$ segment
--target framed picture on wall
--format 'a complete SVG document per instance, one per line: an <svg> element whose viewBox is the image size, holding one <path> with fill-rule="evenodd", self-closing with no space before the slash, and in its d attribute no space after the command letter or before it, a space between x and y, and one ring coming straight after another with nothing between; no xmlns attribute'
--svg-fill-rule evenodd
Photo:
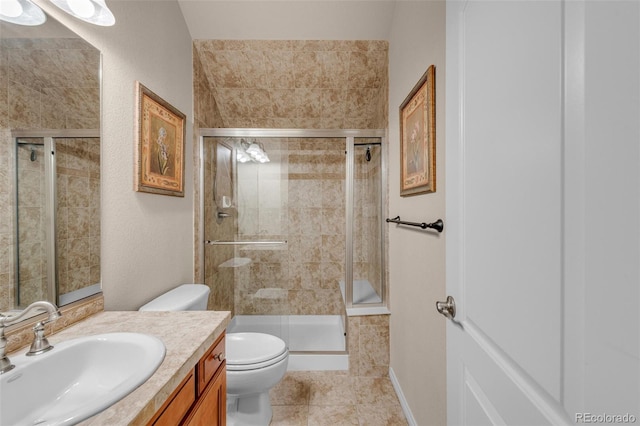
<svg viewBox="0 0 640 426"><path fill-rule="evenodd" d="M411 91L400 107L400 129L401 163L400 196L408 196L436 192L436 163L435 154L436 150L435 131L435 67L431 65Z"/></svg>
<svg viewBox="0 0 640 426"><path fill-rule="evenodd" d="M136 81L137 91L137 139L135 183L135 191L174 196L184 196L184 159L186 130L185 125L186 116L143 85Z"/></svg>

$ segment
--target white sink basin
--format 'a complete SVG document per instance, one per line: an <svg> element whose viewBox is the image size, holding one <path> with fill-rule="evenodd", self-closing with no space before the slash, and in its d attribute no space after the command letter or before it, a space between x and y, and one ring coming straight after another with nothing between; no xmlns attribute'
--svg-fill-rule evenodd
<svg viewBox="0 0 640 426"><path fill-rule="evenodd" d="M164 359L165 347L162 341L152 336L136 333L109 333L73 339L55 344L53 349L43 354L31 357L23 355L10 357L16 368L0 376L0 425L72 425L86 419L110 406L134 390L152 375Z"/></svg>

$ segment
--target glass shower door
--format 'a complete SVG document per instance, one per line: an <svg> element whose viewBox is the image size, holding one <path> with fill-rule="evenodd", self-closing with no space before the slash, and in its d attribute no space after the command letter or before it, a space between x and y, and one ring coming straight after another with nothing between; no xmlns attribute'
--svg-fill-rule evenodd
<svg viewBox="0 0 640 426"><path fill-rule="evenodd" d="M339 291L339 280L344 280L345 264L345 138L315 137L204 137L204 168L205 252L205 280L212 285L214 302L221 301L226 305L213 308L233 311L232 331L266 331L272 327L278 329L277 335L290 344L290 351L344 351L345 320L341 319L345 307ZM219 175L226 169L231 170L231 185L234 190L226 189L226 197L233 193L233 201L222 206L216 201L224 198L220 183L215 191L211 182L220 182ZM230 167L220 164L215 145L231 146L236 154ZM268 161L252 160L242 156L255 145L268 154ZM335 342L329 349L324 349L328 342Z"/></svg>
<svg viewBox="0 0 640 426"><path fill-rule="evenodd" d="M54 192L50 186L51 182L47 177L52 166L48 155L52 149L45 149L45 137L16 139L16 261L15 307L22 308L35 301L42 300L55 300L55 277L50 275L56 272L50 263L50 252L53 247L53 234L48 225L52 224L48 208Z"/></svg>
<svg viewBox="0 0 640 426"><path fill-rule="evenodd" d="M253 138L217 137L203 137L204 171L203 175L205 250L205 283L211 287L213 309L232 311L233 318L230 328L234 331L249 331L268 332L288 341L288 329L285 315L289 313L288 288L288 235L286 210L288 190L286 152L283 161L279 139L274 138L257 141ZM254 144L268 154L268 160L241 156Z"/></svg>
<svg viewBox="0 0 640 426"><path fill-rule="evenodd" d="M386 296L384 282L385 276L384 265L383 234L383 162L382 147L380 138L354 138L352 166L353 170L352 241L352 273L352 308L363 307L384 306Z"/></svg>

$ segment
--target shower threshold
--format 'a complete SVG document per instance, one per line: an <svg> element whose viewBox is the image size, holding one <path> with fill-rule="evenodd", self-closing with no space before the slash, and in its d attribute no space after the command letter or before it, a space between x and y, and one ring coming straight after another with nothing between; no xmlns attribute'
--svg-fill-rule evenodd
<svg viewBox="0 0 640 426"><path fill-rule="evenodd" d="M257 332L269 334L279 337L286 342L290 352L288 367L288 371L314 371L337 370L348 370L348 355L346 351L346 340L343 319L338 315L235 315L227 327L227 333L240 332Z"/></svg>

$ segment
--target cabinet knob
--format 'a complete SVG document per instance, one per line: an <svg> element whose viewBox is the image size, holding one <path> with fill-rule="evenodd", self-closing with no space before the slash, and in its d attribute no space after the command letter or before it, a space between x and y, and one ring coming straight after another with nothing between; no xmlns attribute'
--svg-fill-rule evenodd
<svg viewBox="0 0 640 426"><path fill-rule="evenodd" d="M219 353L215 354L214 353L213 357L216 361L217 360L221 362L224 361L225 357L224 351Z"/></svg>

